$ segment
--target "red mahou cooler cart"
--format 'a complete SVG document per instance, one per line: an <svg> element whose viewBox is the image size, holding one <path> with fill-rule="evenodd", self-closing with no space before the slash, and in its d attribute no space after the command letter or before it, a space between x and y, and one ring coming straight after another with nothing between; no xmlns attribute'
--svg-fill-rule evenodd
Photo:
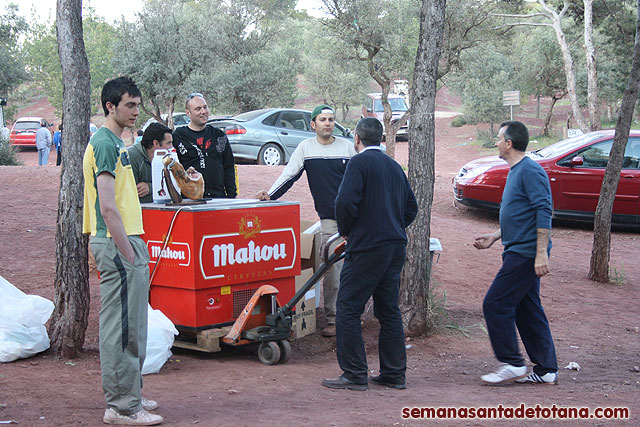
<svg viewBox="0 0 640 427"><path fill-rule="evenodd" d="M300 209L298 203L273 201L266 202L238 199L215 199L200 205L182 205L142 204L144 237L149 252L151 273L150 304L155 309L160 309L176 326L182 335L230 325L236 320L255 291L263 285L271 285L278 290L277 300L281 304L291 299L295 292L295 278L300 272ZM171 230L165 246L165 239L171 226Z"/></svg>

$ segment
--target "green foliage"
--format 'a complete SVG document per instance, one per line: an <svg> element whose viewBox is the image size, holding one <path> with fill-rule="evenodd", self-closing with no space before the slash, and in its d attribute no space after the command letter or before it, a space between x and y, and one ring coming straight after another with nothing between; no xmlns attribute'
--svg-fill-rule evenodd
<svg viewBox="0 0 640 427"><path fill-rule="evenodd" d="M31 26L30 37L24 44L23 50L32 78L45 90L50 102L56 110L57 114L61 116L63 90L62 81L62 75L58 51L55 23L48 23L42 24L34 21ZM115 29L101 18L89 14L83 20L83 31L85 47L90 66L91 82L91 99L92 115L101 110L100 103L101 88L106 80L115 74L112 64L112 58L114 54L114 47Z"/></svg>
<svg viewBox="0 0 640 427"><path fill-rule="evenodd" d="M18 149L14 146L9 143L8 139L6 139L0 134L0 166L10 166L23 165L23 162L19 159L18 154Z"/></svg>
<svg viewBox="0 0 640 427"><path fill-rule="evenodd" d="M464 115L457 115L451 122L451 127L459 127L463 126L467 123L465 118Z"/></svg>
<svg viewBox="0 0 640 427"><path fill-rule="evenodd" d="M310 53L303 57L303 69L307 90L315 97L319 97L322 102L330 105L342 113L338 120L344 125L348 119L347 115L351 106L358 106L362 103L364 94L369 91L370 78L364 61L349 60L350 47L341 40L324 36L324 28L319 20L308 18L298 22L292 32L295 38L291 43L300 43L300 49Z"/></svg>
<svg viewBox="0 0 640 427"><path fill-rule="evenodd" d="M135 23L121 23L115 62L118 70L133 77L142 90L144 107L149 114L159 117L162 112L183 111L186 94L196 91L204 93L213 112L239 112L270 106L292 106L296 95L295 79L300 63L298 50L279 42L287 17L293 9L293 1L242 0L231 2L218 2L211 0L193 3L176 0L165 1L149 0Z"/></svg>
<svg viewBox="0 0 640 427"><path fill-rule="evenodd" d="M25 81L28 77L24 69L24 65L18 49L18 42L21 36L26 32L27 26L26 21L21 16L17 15L18 7L15 3L10 3L6 5L4 14L0 16L0 97L5 97L21 83Z"/></svg>
<svg viewBox="0 0 640 427"><path fill-rule="evenodd" d="M355 2L348 0L322 0L329 17L322 20L323 25L327 28L332 39L340 40L348 50L344 53L349 61L359 60L367 64L369 74L374 78L379 85L388 84L393 77L406 78L412 75L418 43L419 20L419 10L420 2L413 0L379 0L363 2Z"/></svg>
<svg viewBox="0 0 640 427"><path fill-rule="evenodd" d="M522 5L522 0L449 0L446 4L446 12L442 47L438 70L438 79L445 77L450 73L464 68L464 60L463 53L488 43L490 44L499 42L500 34L495 31L496 19L490 15L496 13L515 13Z"/></svg>
<svg viewBox="0 0 640 427"><path fill-rule="evenodd" d="M526 31L520 31L513 40L514 52L513 63L518 73L520 90L524 93L549 97L558 94L566 93L566 79L561 54L554 31L550 28L544 27L526 27Z"/></svg>
<svg viewBox="0 0 640 427"><path fill-rule="evenodd" d="M462 108L467 120L471 122L498 122L508 117L509 109L502 105L502 92L513 89L517 84L513 66L508 57L497 51L493 46L485 45L465 52L462 56L464 64L464 69L452 74L448 85L462 97Z"/></svg>

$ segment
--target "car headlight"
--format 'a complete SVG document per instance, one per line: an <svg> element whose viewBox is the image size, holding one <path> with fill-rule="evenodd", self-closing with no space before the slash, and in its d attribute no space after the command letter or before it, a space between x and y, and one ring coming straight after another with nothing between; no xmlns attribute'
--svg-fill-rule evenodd
<svg viewBox="0 0 640 427"><path fill-rule="evenodd" d="M488 171L492 166L482 166L476 167L471 169L461 168L457 176L459 178L466 180L471 180L484 173Z"/></svg>

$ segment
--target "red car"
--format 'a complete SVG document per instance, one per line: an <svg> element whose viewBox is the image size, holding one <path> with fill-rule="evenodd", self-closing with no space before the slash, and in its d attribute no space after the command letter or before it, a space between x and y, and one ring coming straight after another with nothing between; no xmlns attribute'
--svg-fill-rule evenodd
<svg viewBox="0 0 640 427"><path fill-rule="evenodd" d="M545 170L550 180L554 209L553 218L593 221L603 179L613 141L614 130L603 130L589 133L564 140L542 149L526 153L529 157L538 162ZM509 169L508 163L496 156L479 159L468 163L462 167L453 179L453 193L455 201L464 205L491 211L499 211L503 191ZM632 130L625 150L621 175L614 202L612 222L617 224L640 225L640 131Z"/></svg>
<svg viewBox="0 0 640 427"><path fill-rule="evenodd" d="M41 126L42 117L23 117L16 120L13 125L10 135L10 144L21 147L36 147L35 133Z"/></svg>

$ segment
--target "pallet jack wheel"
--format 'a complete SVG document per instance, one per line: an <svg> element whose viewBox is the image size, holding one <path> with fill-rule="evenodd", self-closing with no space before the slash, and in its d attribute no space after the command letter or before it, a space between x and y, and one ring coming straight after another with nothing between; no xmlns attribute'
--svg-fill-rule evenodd
<svg viewBox="0 0 640 427"><path fill-rule="evenodd" d="M277 342L281 352L279 363L282 364L286 363L290 358L291 354L291 346L288 340L282 340Z"/></svg>
<svg viewBox="0 0 640 427"><path fill-rule="evenodd" d="M272 365L277 364L281 357L281 351L279 346L275 341L270 341L261 343L258 349L258 356L261 363L268 365Z"/></svg>

